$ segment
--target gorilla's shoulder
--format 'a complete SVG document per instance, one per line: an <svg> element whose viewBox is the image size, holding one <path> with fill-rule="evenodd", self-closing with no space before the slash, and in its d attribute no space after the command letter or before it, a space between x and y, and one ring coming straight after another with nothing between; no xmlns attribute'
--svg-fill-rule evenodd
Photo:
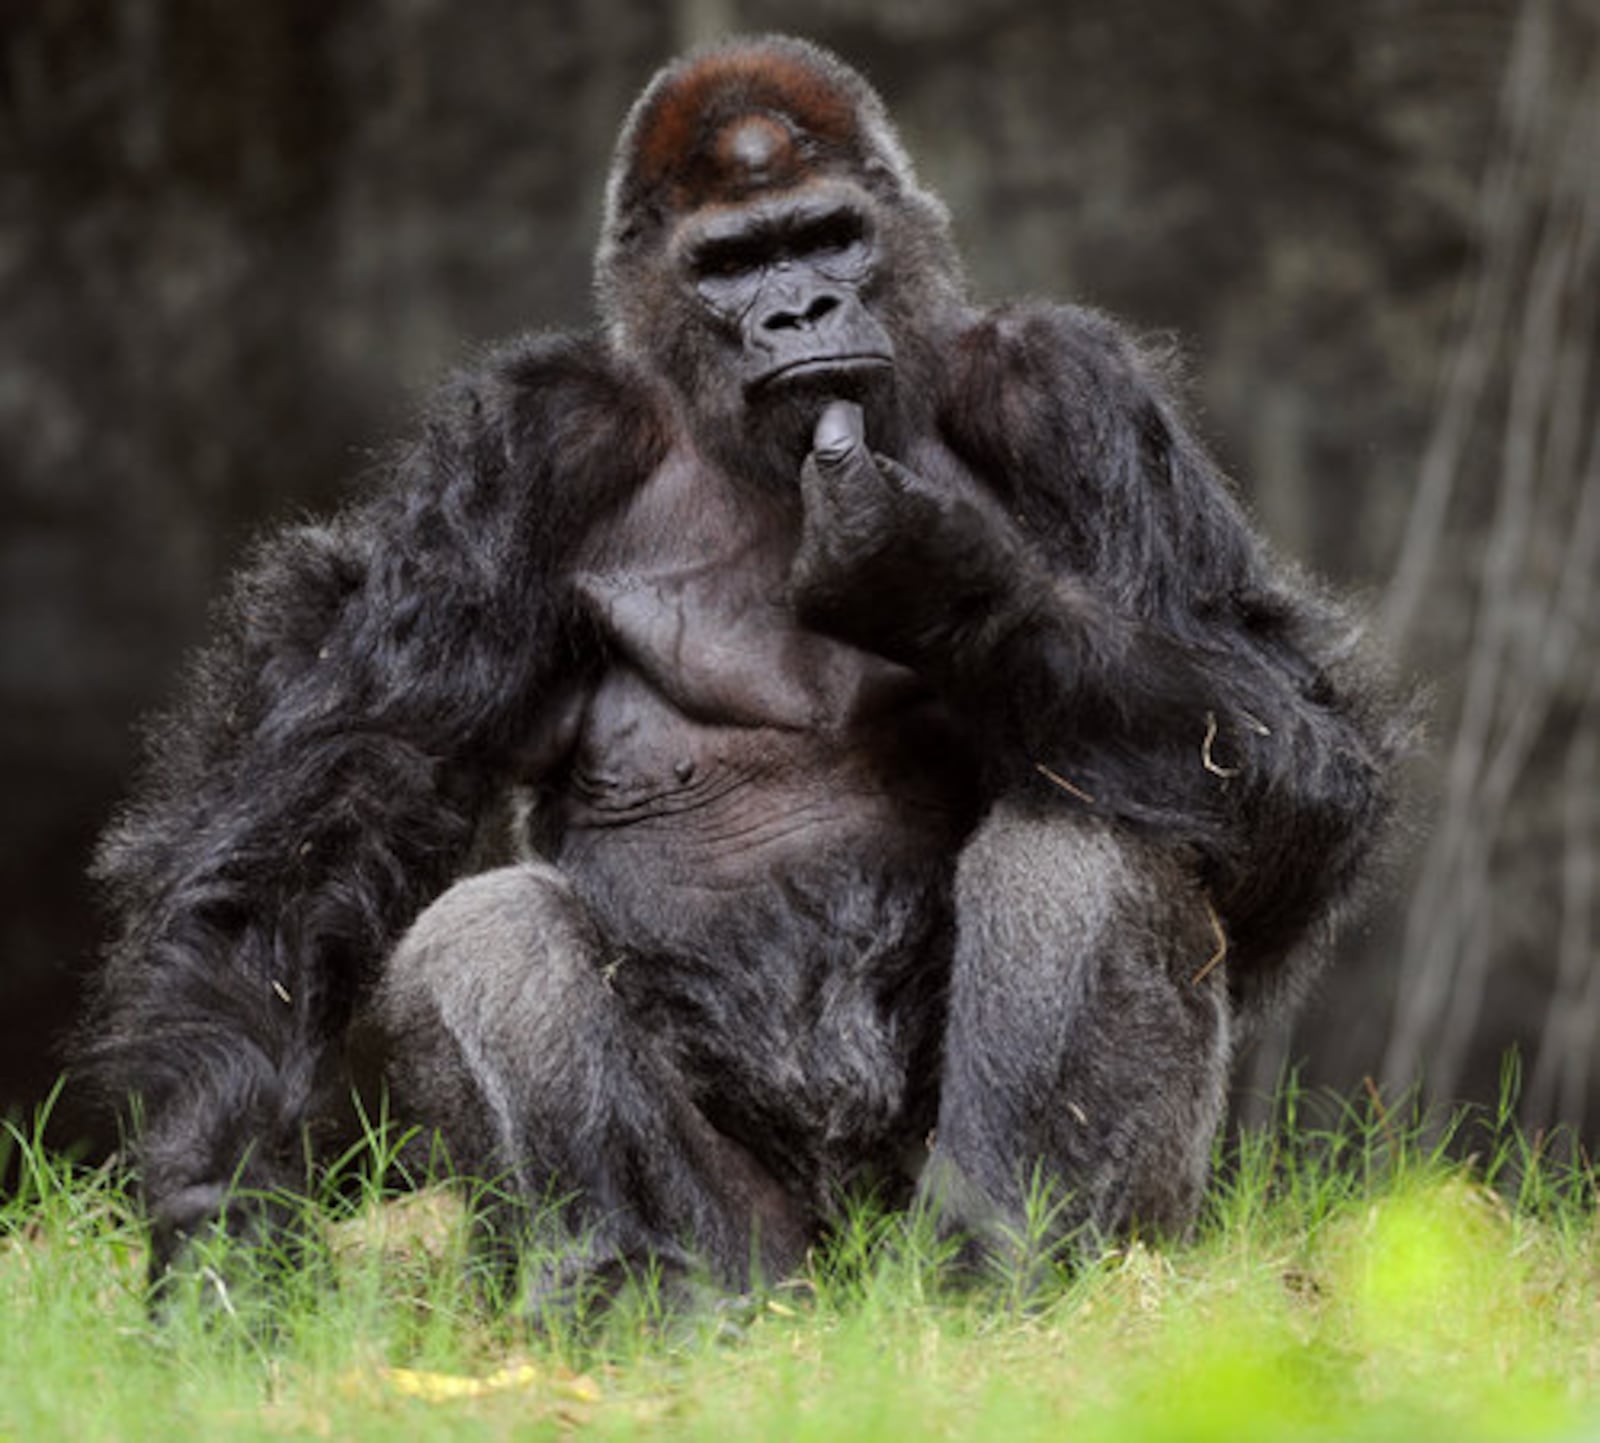
<svg viewBox="0 0 1600 1443"><path fill-rule="evenodd" d="M1072 492L1080 498L1100 494L1137 474L1139 439L1159 432L1167 386L1160 360L1114 320L1087 307L1020 301L975 313L948 353L940 411L942 430L968 462L1006 491Z"/></svg>
<svg viewBox="0 0 1600 1443"><path fill-rule="evenodd" d="M1127 328L1103 313L1087 307L1044 301L1016 301L976 312L954 347L950 388L956 394L1024 394L1032 401L1052 396L1068 401L1081 398L1077 393L1148 385L1167 368L1159 349L1138 342Z"/></svg>
<svg viewBox="0 0 1600 1443"><path fill-rule="evenodd" d="M536 332L501 342L447 380L429 408L429 430L471 453L493 448L519 469L530 466L545 472L580 473L599 465L611 474L648 471L664 451L669 424L657 388L595 333Z"/></svg>

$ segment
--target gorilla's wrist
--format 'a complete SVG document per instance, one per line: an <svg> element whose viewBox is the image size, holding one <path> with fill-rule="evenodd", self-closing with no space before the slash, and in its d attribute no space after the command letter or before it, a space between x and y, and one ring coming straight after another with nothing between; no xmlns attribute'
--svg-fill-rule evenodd
<svg viewBox="0 0 1600 1443"><path fill-rule="evenodd" d="M949 689L983 689L996 684L1008 684L1017 674L1038 670L1035 659L1058 627L1052 611L1048 580L1024 565L1003 576L996 572L975 577L967 590L944 598L941 610L916 640L916 664L929 678Z"/></svg>

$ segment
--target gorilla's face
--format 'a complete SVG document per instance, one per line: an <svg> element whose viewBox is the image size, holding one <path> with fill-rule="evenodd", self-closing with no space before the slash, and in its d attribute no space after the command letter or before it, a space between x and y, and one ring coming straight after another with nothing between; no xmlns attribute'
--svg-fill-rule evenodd
<svg viewBox="0 0 1600 1443"><path fill-rule="evenodd" d="M677 226L667 250L675 288L685 307L685 324L672 343L680 347L692 337L698 354L691 370L698 390L687 398L697 413L720 412L719 428L786 467L804 455L818 416L829 399L849 399L864 405L880 436L888 429L894 407L896 346L875 305L891 279L873 201L862 188L840 179L827 179L694 212ZM677 376L688 359L680 350L668 374Z"/></svg>
<svg viewBox="0 0 1600 1443"><path fill-rule="evenodd" d="M860 405L870 447L887 455L933 426L936 391L968 312L947 214L937 200L919 187L877 100L856 74L805 43L776 38L716 49L664 71L637 104L621 136L612 169L596 277L602 312L618 354L674 394L682 433L729 473L792 488L821 414L831 400Z"/></svg>
<svg viewBox="0 0 1600 1443"><path fill-rule="evenodd" d="M699 442L720 454L737 451L743 468L776 466L792 479L828 400L853 400L863 407L878 443L885 442L896 427L896 345L882 304L893 289L890 243L873 196L849 179L827 176L772 190L756 190L734 202L706 203L676 221L658 258L658 303L650 344L661 372L684 401Z"/></svg>
<svg viewBox="0 0 1600 1443"><path fill-rule="evenodd" d="M894 345L869 303L880 272L880 250L869 199L856 186L826 181L735 207L700 212L681 225L673 241L674 268L692 293L711 332L720 339L727 365L748 404L798 389L850 394L893 370Z"/></svg>

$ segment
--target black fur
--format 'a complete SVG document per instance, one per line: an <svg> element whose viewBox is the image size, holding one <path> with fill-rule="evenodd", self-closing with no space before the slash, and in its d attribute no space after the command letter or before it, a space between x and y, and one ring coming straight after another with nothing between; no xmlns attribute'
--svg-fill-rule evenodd
<svg viewBox="0 0 1600 1443"><path fill-rule="evenodd" d="M1007 1251L1035 1179L1061 1199L1055 1228L1183 1227L1196 1205L1237 1027L1311 975L1317 936L1351 892L1389 808L1394 715L1339 610L1267 555L1181 418L1158 365L1103 316L1041 304L972 311L962 297L943 208L918 187L874 96L836 60L795 41L771 40L717 50L663 73L633 114L620 147L601 261L605 337L532 339L509 346L449 389L425 435L361 505L268 543L239 581L179 708L155 731L140 797L104 839L97 867L118 917L85 1050L108 1091L142 1107L139 1169L162 1269L197 1228L271 1225L229 1196L305 1184L308 1128L339 1089L352 1026L375 1028L407 1115L439 1128L461 1167L511 1179L513 1237L546 1195L571 1192L572 1266L597 1273L650 1256L737 1284L792 1268L847 1186L923 1201L982 1249ZM894 339L894 382L829 395L832 377L757 406L728 386L730 341L694 310L668 244L674 212L701 203L657 163L674 96L702 91L733 117L752 74L787 104L807 167L857 187L877 259L858 296ZM476 877L479 837L511 793L521 798L520 863ZM853 146L808 148L804 125L835 126L839 105L856 118ZM721 173L697 149L682 174Z"/></svg>
<svg viewBox="0 0 1600 1443"><path fill-rule="evenodd" d="M421 442L401 459L376 495L326 526L302 527L270 541L241 576L221 613L221 639L194 664L183 703L151 732L151 760L139 797L103 839L95 869L123 923L107 959L82 1053L114 1098L138 1098L144 1121L138 1161L161 1260L234 1189L266 1190L305 1182L304 1126L328 1088L342 1085L338 1044L392 942L460 866L491 792L537 727L545 696L584 653L584 640L556 582L555 564L659 458L660 437L634 386L590 342L539 338L510 346L447 394Z"/></svg>

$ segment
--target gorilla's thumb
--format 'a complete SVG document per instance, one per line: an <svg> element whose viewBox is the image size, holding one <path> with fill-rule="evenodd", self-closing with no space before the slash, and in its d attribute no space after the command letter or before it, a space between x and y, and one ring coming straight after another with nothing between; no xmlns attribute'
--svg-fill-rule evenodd
<svg viewBox="0 0 1600 1443"><path fill-rule="evenodd" d="M864 446L864 421L862 408L854 402L834 399L825 407L817 423L813 436L813 456L820 467L831 470L842 469Z"/></svg>

